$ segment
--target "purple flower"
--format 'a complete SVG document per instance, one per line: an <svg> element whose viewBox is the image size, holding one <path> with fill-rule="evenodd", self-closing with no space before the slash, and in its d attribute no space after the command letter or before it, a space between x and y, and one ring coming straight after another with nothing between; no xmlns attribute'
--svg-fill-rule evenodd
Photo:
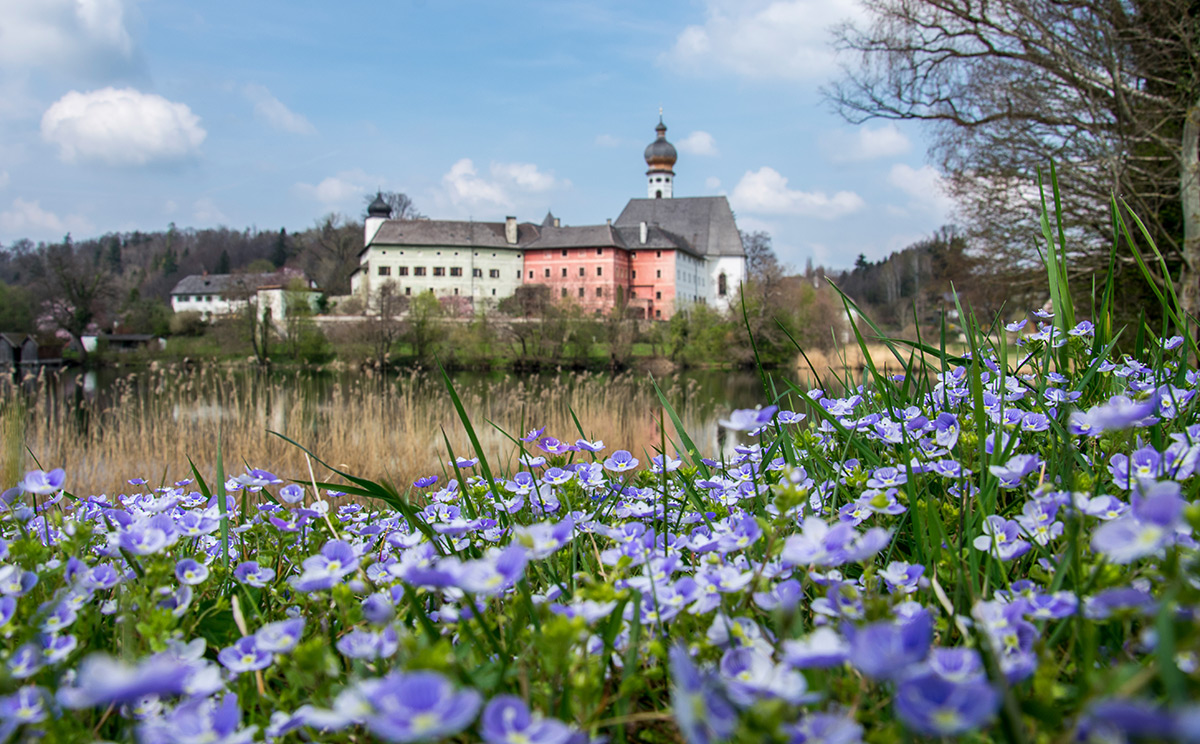
<svg viewBox="0 0 1200 744"><path fill-rule="evenodd" d="M37 686L23 686L15 693L0 698L0 721L16 725L30 723L37 723L45 720L47 713L46 705L50 693L44 688ZM11 730L0 727L0 732Z"/></svg>
<svg viewBox="0 0 1200 744"><path fill-rule="evenodd" d="M353 630L338 639L335 645L339 653L347 657L368 660L372 660L391 657L398 649L399 639L394 627L387 627L380 634L364 630Z"/></svg>
<svg viewBox="0 0 1200 744"><path fill-rule="evenodd" d="M922 734L933 736L956 736L984 725L993 718L999 704L999 695L983 678L976 676L963 681L951 681L930 670L910 675L901 680L897 688L895 701L897 714L906 726Z"/></svg>
<svg viewBox="0 0 1200 744"><path fill-rule="evenodd" d="M1101 432L1118 430L1136 426L1147 425L1157 406L1157 401L1153 397L1143 401L1135 402L1125 395L1115 395L1106 403L1094 407L1087 412L1086 419L1091 426L1093 436Z"/></svg>
<svg viewBox="0 0 1200 744"><path fill-rule="evenodd" d="M861 744L863 729L853 718L827 713L813 713L806 716L789 730L792 736L788 744Z"/></svg>
<svg viewBox="0 0 1200 744"><path fill-rule="evenodd" d="M1005 465L991 465L989 471L999 479L1001 488L1013 488L1018 487L1023 479L1041 465L1041 460L1037 455L1029 454L1014 455Z"/></svg>
<svg viewBox="0 0 1200 744"><path fill-rule="evenodd" d="M279 496L285 503L293 504L302 502L304 499L304 488L298 484L289 484L280 489Z"/></svg>
<svg viewBox="0 0 1200 744"><path fill-rule="evenodd" d="M238 674L244 672L261 670L270 666L273 662L274 658L272 653L258 647L255 636L245 636L232 646L224 648L218 654L218 661L233 673Z"/></svg>
<svg viewBox="0 0 1200 744"><path fill-rule="evenodd" d="M151 656L136 666L130 666L103 654L92 654L81 663L75 678L76 686L59 688L57 695L58 702L64 707L73 709L126 703L146 695L171 696L180 694L184 691L186 681L193 670L190 666L166 654Z"/></svg>
<svg viewBox="0 0 1200 744"><path fill-rule="evenodd" d="M61 489L65 480L65 472L61 467L51 471L33 470L27 472L23 479L19 482L18 486L23 492L39 495L47 495L55 493Z"/></svg>
<svg viewBox="0 0 1200 744"><path fill-rule="evenodd" d="M686 649L675 645L670 652L671 691L672 707L676 722L688 744L710 744L727 739L732 734L737 722L737 712L711 675L701 673L690 657Z"/></svg>
<svg viewBox="0 0 1200 744"><path fill-rule="evenodd" d="M207 566L190 558L186 558L181 560L176 564L175 575L178 581L186 585L197 585L202 583L209 577L209 570Z"/></svg>
<svg viewBox="0 0 1200 744"><path fill-rule="evenodd" d="M750 431L758 429L770 423L778 408L777 406L767 406L766 408L744 409L737 409L731 412L729 419L722 419L718 422L721 427L737 431Z"/></svg>
<svg viewBox="0 0 1200 744"><path fill-rule="evenodd" d="M1092 536L1091 545L1095 551L1103 554L1110 560L1116 563L1126 564L1145 556L1155 554L1174 540L1176 526L1181 520L1184 504L1180 494L1181 487L1176 481L1164 481L1141 487L1142 494L1129 513L1118 519L1106 522L1096 529Z"/></svg>
<svg viewBox="0 0 1200 744"><path fill-rule="evenodd" d="M829 626L820 626L806 637L798 640L784 641L784 657L786 662L796 668L823 668L840 666L848 659L850 647L844 638Z"/></svg>
<svg viewBox="0 0 1200 744"><path fill-rule="evenodd" d="M213 742L219 744L240 744L253 741L257 730L257 725L240 730L241 712L236 694L229 693L219 700L214 697L196 697L188 700L172 710L165 716L147 718L141 725L137 739L142 742Z"/></svg>
<svg viewBox="0 0 1200 744"><path fill-rule="evenodd" d="M585 451L595 453L602 451L605 447L603 440L589 441L585 439L579 439L576 443L576 448L581 451Z"/></svg>
<svg viewBox="0 0 1200 744"><path fill-rule="evenodd" d="M638 467L639 461L631 455L631 453L625 450L618 450L610 457L604 461L604 468L613 472L624 472Z"/></svg>
<svg viewBox="0 0 1200 744"><path fill-rule="evenodd" d="M492 699L485 708L480 719L480 732L484 741L490 744L565 744L572 737L572 731L564 723L552 718L544 718L535 713L531 713L524 701L512 695L501 695Z"/></svg>
<svg viewBox="0 0 1200 744"><path fill-rule="evenodd" d="M295 647L302 636L305 625L305 618L294 618L265 624L254 635L255 646L260 651L272 653L287 653Z"/></svg>
<svg viewBox="0 0 1200 744"><path fill-rule="evenodd" d="M539 439L545 431L545 426L537 429L531 430L524 436L519 439L523 442L530 443Z"/></svg>
<svg viewBox="0 0 1200 744"><path fill-rule="evenodd" d="M849 631L850 641L849 661L866 675L876 679L895 679L907 672L910 666L924 659L928 651L932 636L932 622L927 612L922 611L906 620L876 622L859 628L851 627Z"/></svg>
<svg viewBox="0 0 1200 744"><path fill-rule="evenodd" d="M434 485L438 480L439 476L435 475L430 475L419 478L413 482L413 485L418 488L425 488Z"/></svg>
<svg viewBox="0 0 1200 744"><path fill-rule="evenodd" d="M1001 560L1006 561L1019 557L1030 550L1031 544L1021 538L1021 528L1015 520L1007 520L997 515L989 515L982 526L983 534L978 536L974 539L973 544L976 549L990 553Z"/></svg>
<svg viewBox="0 0 1200 744"><path fill-rule="evenodd" d="M570 444L561 441L553 437L543 437L537 443L539 448L548 454L553 455L566 454L573 450Z"/></svg>
<svg viewBox="0 0 1200 744"><path fill-rule="evenodd" d="M246 474L235 477L237 483L243 486L256 487L279 484L283 482L279 477L267 471L259 469L253 469L246 466Z"/></svg>
<svg viewBox="0 0 1200 744"><path fill-rule="evenodd" d="M440 674L428 670L409 673L394 672L381 679L365 682L362 686L371 711L365 715L365 723L374 734L388 742L408 742L442 739L456 734L464 729L473 721L481 703L481 696L474 690L455 691L449 682Z"/></svg>
<svg viewBox="0 0 1200 744"><path fill-rule="evenodd" d="M256 561L248 561L238 564L235 568L233 574L236 580L247 585L260 588L265 586L275 577L275 571L270 568L261 568Z"/></svg>

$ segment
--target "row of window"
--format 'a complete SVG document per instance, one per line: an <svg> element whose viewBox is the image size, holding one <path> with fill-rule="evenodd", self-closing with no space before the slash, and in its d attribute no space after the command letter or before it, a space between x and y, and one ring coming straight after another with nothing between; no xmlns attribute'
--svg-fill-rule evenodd
<svg viewBox="0 0 1200 744"><path fill-rule="evenodd" d="M550 278L552 273L551 268L544 268L543 278ZM584 267L579 267L578 272L578 277L586 277L586 271ZM561 268L561 278L568 278L568 268ZM603 267L597 265L596 270L596 276L603 276ZM656 278L662 279L662 269L656 270ZM631 270L631 278L636 280L637 276L636 270ZM534 279L534 273L531 269L528 273L528 279Z"/></svg>
<svg viewBox="0 0 1200 744"><path fill-rule="evenodd" d="M377 276L391 276L391 266L377 266ZM449 267L449 277L463 277L463 269L459 267ZM436 277L446 277L446 267L433 267L432 275ZM412 268L412 276L426 276L426 267L421 266ZM397 267L396 276L409 276L409 267L404 266ZM495 279L500 278L500 269L490 269L488 273L489 278ZM482 269L474 268L472 274L474 278L483 278ZM521 271L517 270L517 279L521 279Z"/></svg>

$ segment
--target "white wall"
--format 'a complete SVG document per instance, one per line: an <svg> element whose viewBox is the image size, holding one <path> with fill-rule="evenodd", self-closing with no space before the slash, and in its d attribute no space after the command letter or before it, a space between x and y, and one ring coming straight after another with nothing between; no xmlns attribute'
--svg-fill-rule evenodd
<svg viewBox="0 0 1200 744"><path fill-rule="evenodd" d="M395 283L401 295L412 295L432 290L437 297L456 296L473 297L477 306L493 303L511 295L521 286L524 263L522 250L510 248L398 246L374 245L364 254L359 273L352 278L352 293L371 293L383 280ZM416 268L424 268L425 276L416 276ZM445 269L443 276L435 276L435 268ZM452 269L460 269L461 276L452 276ZM380 267L388 269L388 275L379 274ZM402 274L401 269L407 269L407 274Z"/></svg>

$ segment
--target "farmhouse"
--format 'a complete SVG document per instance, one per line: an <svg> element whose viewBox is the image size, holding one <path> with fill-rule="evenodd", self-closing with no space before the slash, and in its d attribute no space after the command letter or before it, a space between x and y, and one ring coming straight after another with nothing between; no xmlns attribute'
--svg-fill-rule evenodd
<svg viewBox="0 0 1200 744"><path fill-rule="evenodd" d="M283 269L277 272L257 274L208 274L190 275L179 281L171 292L171 305L174 312L195 311L207 320L239 313L249 304L255 304L264 314L268 308L273 318L279 319L287 315L288 303L302 303L314 310L321 294L315 283L299 270Z"/></svg>

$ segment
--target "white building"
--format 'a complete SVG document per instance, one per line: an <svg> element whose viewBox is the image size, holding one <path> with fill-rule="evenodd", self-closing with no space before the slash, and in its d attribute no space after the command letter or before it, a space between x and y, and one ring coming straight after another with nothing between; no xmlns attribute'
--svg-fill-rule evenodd
<svg viewBox="0 0 1200 744"><path fill-rule="evenodd" d="M362 251L359 255L359 265L351 277L352 294L368 296L386 282L392 282L401 296L409 296L429 292L438 297L464 297L477 307L487 306L513 294L522 283L524 247L538 237L537 226L528 223L518 224L514 216L503 222L445 221L441 220L391 220L388 206L378 199L369 206Z"/></svg>
<svg viewBox="0 0 1200 744"><path fill-rule="evenodd" d="M250 303L256 305L265 313L269 308L272 318L277 320L286 317L289 302L303 302L312 310L316 309L321 293L316 284L299 270L283 269L277 272L261 274L214 274L190 275L179 281L170 294L173 312L195 311L207 320L239 313Z"/></svg>

